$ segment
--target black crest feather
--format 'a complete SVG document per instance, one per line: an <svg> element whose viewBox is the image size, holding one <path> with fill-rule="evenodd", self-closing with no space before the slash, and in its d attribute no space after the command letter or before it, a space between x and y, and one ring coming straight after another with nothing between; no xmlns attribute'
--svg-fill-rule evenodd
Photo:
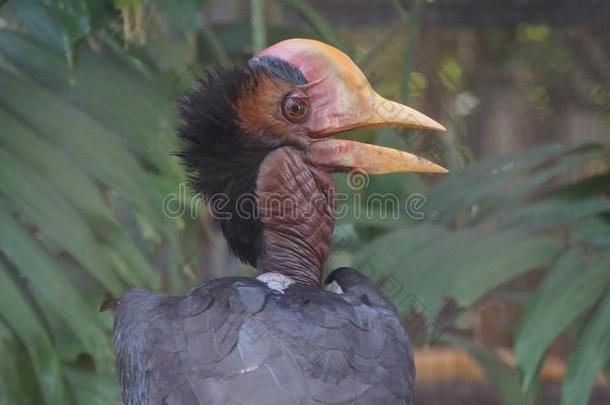
<svg viewBox="0 0 610 405"><path fill-rule="evenodd" d="M262 224L256 216L257 208L254 194L259 167L268 153L274 149L281 146L261 137L248 136L239 125L235 104L241 95L256 88L262 74L270 74L280 79L293 82L298 85L306 82L301 72L280 59L266 57L253 60L247 66L231 68L217 68L206 76L198 80L199 87L178 99L178 108L182 123L178 130L178 135L182 142L182 149L178 154L189 173L192 187L208 201L213 214L232 250L240 259L256 267L256 259L261 248Z"/></svg>

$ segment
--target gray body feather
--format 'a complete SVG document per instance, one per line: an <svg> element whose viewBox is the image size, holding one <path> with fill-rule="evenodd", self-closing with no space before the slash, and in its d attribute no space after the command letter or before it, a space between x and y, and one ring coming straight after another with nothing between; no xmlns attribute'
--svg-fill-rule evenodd
<svg viewBox="0 0 610 405"><path fill-rule="evenodd" d="M222 278L199 286L184 297L156 295L141 289L131 290L117 305L115 320L115 350L124 400L127 405L174 405L341 404L412 404L415 372L410 344L393 306L367 278L353 269L338 269L329 277L340 285L345 293L339 295L319 288L295 284L286 289L283 293L270 289L262 282L252 278Z"/></svg>

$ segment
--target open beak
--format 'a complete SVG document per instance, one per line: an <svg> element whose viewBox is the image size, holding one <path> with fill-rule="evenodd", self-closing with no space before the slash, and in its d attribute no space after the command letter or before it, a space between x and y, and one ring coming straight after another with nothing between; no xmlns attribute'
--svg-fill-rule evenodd
<svg viewBox="0 0 610 405"><path fill-rule="evenodd" d="M395 149L352 141L336 139L321 139L312 143L308 150L308 156L314 164L336 172L358 170L371 174L382 174L400 172L440 173L448 173L447 169L416 155ZM356 93L362 89L355 89L344 97L356 98L358 110L351 109L347 115L335 111L335 118L334 125L328 125L318 132L314 133L313 138L325 138L351 129L371 127L404 127L445 131L442 125L423 114L409 107L383 98L376 93L369 87L364 95ZM354 111L359 111L362 118L358 119Z"/></svg>
<svg viewBox="0 0 610 405"><path fill-rule="evenodd" d="M290 63L301 70L308 82L303 88L309 96L311 115L307 124L309 136L316 139L308 149L308 155L313 164L335 171L361 170L371 174L407 172L446 173L446 169L419 156L394 149L351 141L324 138L353 129L369 127L404 127L445 131L442 125L423 114L407 106L385 99L376 93L362 72L352 60L340 50L318 41L303 39L290 39L274 45L262 51L257 57L270 56L278 57Z"/></svg>

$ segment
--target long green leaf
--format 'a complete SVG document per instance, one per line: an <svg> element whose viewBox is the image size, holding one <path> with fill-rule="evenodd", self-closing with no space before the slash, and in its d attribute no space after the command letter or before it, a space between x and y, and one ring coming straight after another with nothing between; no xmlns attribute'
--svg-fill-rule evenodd
<svg viewBox="0 0 610 405"><path fill-rule="evenodd" d="M6 3L15 11L17 17L27 28L29 32L39 40L45 42L57 49L61 49L63 45L63 41L61 28L55 18L53 11L44 2L36 0L10 0Z"/></svg>
<svg viewBox="0 0 610 405"><path fill-rule="evenodd" d="M574 350L570 357L567 368L567 372L561 387L561 405L578 405L587 403L598 374L603 368L610 356L610 292L606 292L606 294L585 326L578 339Z"/></svg>
<svg viewBox="0 0 610 405"><path fill-rule="evenodd" d="M98 225L103 226L107 223L113 222L114 218L112 213L108 206L103 203L104 199L98 187L77 167L65 156L61 152L57 147L47 140L39 136L32 130L21 123L12 115L0 108L0 119L3 127L0 133L0 145L8 152L23 162L27 162L29 168L59 191L81 211L98 217Z"/></svg>
<svg viewBox="0 0 610 405"><path fill-rule="evenodd" d="M98 314L89 308L82 297L62 270L57 264L29 234L4 210L0 208L0 249L7 259L16 266L21 276L26 280L39 307L44 311L52 311L56 316L60 317L98 362L100 367L107 368L111 367L111 354L106 337L100 326L101 322Z"/></svg>
<svg viewBox="0 0 610 405"><path fill-rule="evenodd" d="M548 198L529 205L513 212L502 218L501 222L504 227L517 227L534 231L539 231L547 229L554 228L568 224L582 218L599 214L610 212L610 200L604 197L595 195L578 200L573 200L557 198Z"/></svg>
<svg viewBox="0 0 610 405"><path fill-rule="evenodd" d="M105 184L112 185L122 196L130 201L150 218L162 224L168 221L160 213L162 197L158 191L150 188L150 178L136 162L133 157L122 144L119 137L76 109L34 86L5 73L0 72L0 86L4 91L0 93L0 100L24 122L31 126L60 148L65 154L70 156L81 168Z"/></svg>
<svg viewBox="0 0 610 405"><path fill-rule="evenodd" d="M67 402L66 388L63 379L60 364L46 330L20 288L9 275L0 261L0 316L14 332L21 341L28 354L34 368L39 385L46 401L51 404L55 403L59 404Z"/></svg>
<svg viewBox="0 0 610 405"><path fill-rule="evenodd" d="M13 66L31 79L52 90L58 90L67 88L70 84L70 71L59 51L43 43L21 33L14 32L0 28L0 51L3 55ZM36 58L31 56L36 54Z"/></svg>
<svg viewBox="0 0 610 405"><path fill-rule="evenodd" d="M112 403L120 403L120 393L117 381L116 376L109 374L93 373L84 371L74 367L67 367L66 372L69 381L73 388L78 404L104 405Z"/></svg>
<svg viewBox="0 0 610 405"><path fill-rule="evenodd" d="M417 255L409 259L409 271L404 272L403 283L409 285L412 292L422 304L427 318L436 318L446 297L453 297L459 305L466 307L471 305L484 294L503 283L527 271L548 263L559 250L561 244L545 238L534 238L518 232L484 232L477 231L459 232L442 242L444 246L435 247L435 243L423 250L423 262Z"/></svg>
<svg viewBox="0 0 610 405"><path fill-rule="evenodd" d="M602 216L593 216L580 221L578 223L572 230L570 234L573 242L602 248L606 248L610 247L610 219Z"/></svg>
<svg viewBox="0 0 610 405"><path fill-rule="evenodd" d="M376 239L357 252L354 261L355 267L367 273L370 278L376 280L395 271L399 271L401 265L409 260L410 257L420 252L422 248L429 244L433 244L445 235L447 231L441 227L429 226L419 226L400 229ZM387 250L396 253L392 255L382 254Z"/></svg>
<svg viewBox="0 0 610 405"><path fill-rule="evenodd" d="M584 311L596 302L601 295L605 291L610 280L610 255L600 258L587 259L583 254L576 249L572 249L563 254L538 289L532 299L528 304L518 329L514 346L517 362L524 375L524 386L528 386L537 374L539 366L547 349L560 333Z"/></svg>
<svg viewBox="0 0 610 405"><path fill-rule="evenodd" d="M12 115L0 109L0 119L3 123L3 130L0 134L0 145L23 162L27 162L27 169L36 173L35 182L42 182L45 188L50 187L54 196L58 192L73 204L75 209L73 214L79 213L86 219L87 223L97 235L107 244L116 248L125 258L129 264L123 278L129 285L155 287L158 278L140 251L126 234L108 206L103 203L104 198L99 189L88 176L66 157L62 155L55 145L39 136L16 120ZM45 201L37 198L34 204L49 204ZM33 195L40 195L41 190L36 190L34 186L32 190ZM66 241L61 238L60 245ZM105 279L105 270L101 279ZM76 237L81 242L80 234ZM113 292L118 293L122 288ZM60 209L55 205L53 209ZM20 193L25 191L18 189ZM113 281L112 285L117 286Z"/></svg>
<svg viewBox="0 0 610 405"><path fill-rule="evenodd" d="M446 262L448 273L451 267L457 269L454 275L454 284L449 290L448 294L454 297L461 306L470 306L484 294L503 283L530 270L550 265L555 256L560 253L564 246L560 241L545 236L533 236L523 233L507 233L495 231L489 237L494 241L490 243L490 250L487 250L487 242L483 241L473 246L467 247L461 255L462 261ZM488 238L482 234L482 238Z"/></svg>
<svg viewBox="0 0 610 405"><path fill-rule="evenodd" d="M517 371L504 362L497 354L483 347L461 338L451 337L445 337L442 341L455 345L460 346L467 350L472 357L476 360L483 369L489 381L501 398L502 398L505 405L532 405L536 404L536 390L531 390L523 392L520 385L520 380Z"/></svg>
<svg viewBox="0 0 610 405"><path fill-rule="evenodd" d="M72 205L24 164L18 161L4 150L0 149L0 194L5 201L9 201L12 207L53 240L59 246L74 257L97 280L109 291L116 295L120 294L124 289L120 282L109 270L107 264L98 248L96 239L89 228L76 213Z"/></svg>
<svg viewBox="0 0 610 405"><path fill-rule="evenodd" d="M472 164L463 170L450 174L441 180L434 189L429 192L428 205L440 213L439 221L445 224L455 221L458 215L471 215L473 205L486 196L496 192L511 179L521 175L536 166L567 151L567 148L556 145L547 145L500 156L487 158Z"/></svg>
<svg viewBox="0 0 610 405"><path fill-rule="evenodd" d="M124 64L112 57L106 49L101 55L84 49L81 58L81 62L75 78L76 84L63 95L69 102L96 119L98 123L121 135L122 139L128 141L128 146L143 164L147 168L165 175L176 174L176 169L169 165L171 153L176 150L175 130L177 123L173 100L164 96L159 90L154 81L144 81L140 76L129 73Z"/></svg>
<svg viewBox="0 0 610 405"><path fill-rule="evenodd" d="M374 279L390 275L390 279L387 283L386 292L394 301L400 311L407 311L415 301L427 319L435 319L445 299L451 295L462 307L471 305L489 290L531 269L550 263L552 259L560 250L562 245L558 242L545 237L533 237L521 232L466 230L452 232L442 227L425 226L407 228L387 235L366 246L357 254L356 265ZM383 254L388 251L393 251L392 255Z"/></svg>
<svg viewBox="0 0 610 405"><path fill-rule="evenodd" d="M171 101L154 90L154 83L145 80L129 70L127 64L113 57L113 53L107 50L101 56L87 49L83 50L78 68L71 76L59 52L23 34L0 29L0 52L19 70L26 74L34 81L45 87L97 120L97 127L105 127L122 135L121 141L127 145L145 165L164 173L171 173L168 163L170 154L173 150L175 143L173 133L176 123Z"/></svg>
<svg viewBox="0 0 610 405"><path fill-rule="evenodd" d="M599 151L583 149L574 151L555 164L552 164L534 173L523 176L504 187L488 200L481 203L476 215L473 218L473 223L479 224L495 215L504 215L504 212L510 209L517 202L550 180L559 175L573 172L578 166L587 163L600 156Z"/></svg>
<svg viewBox="0 0 610 405"><path fill-rule="evenodd" d="M40 404L43 400L35 380L31 378L33 371L27 359L27 353L23 347L19 342L12 331L5 324L1 317L0 320L0 357L3 361L0 361L0 404L5 405L23 405Z"/></svg>

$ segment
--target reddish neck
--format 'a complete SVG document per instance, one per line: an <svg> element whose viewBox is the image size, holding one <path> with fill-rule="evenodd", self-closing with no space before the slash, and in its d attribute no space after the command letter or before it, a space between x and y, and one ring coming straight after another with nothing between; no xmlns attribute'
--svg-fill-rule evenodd
<svg viewBox="0 0 610 405"><path fill-rule="evenodd" d="M260 217L264 228L263 232L262 251L257 260L257 267L260 272L274 272L283 274L301 283L321 286L323 274L323 265L329 254L329 248L334 227L334 186L331 175L305 162L301 152L291 147L283 147L270 153L261 164L256 188Z"/></svg>

